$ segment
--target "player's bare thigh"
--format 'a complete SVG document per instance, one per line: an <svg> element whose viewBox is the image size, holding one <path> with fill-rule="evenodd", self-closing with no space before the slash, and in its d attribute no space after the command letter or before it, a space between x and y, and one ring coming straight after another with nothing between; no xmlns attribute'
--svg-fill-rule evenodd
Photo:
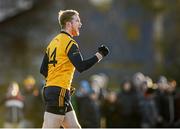
<svg viewBox="0 0 180 129"><path fill-rule="evenodd" d="M78 121L74 110L70 111L65 114L64 120L62 124L64 128L81 128L81 127Z"/></svg>
<svg viewBox="0 0 180 129"><path fill-rule="evenodd" d="M44 113L44 118L43 127L41 128L59 128L61 125L63 121L65 116L64 115L60 115L47 112Z"/></svg>

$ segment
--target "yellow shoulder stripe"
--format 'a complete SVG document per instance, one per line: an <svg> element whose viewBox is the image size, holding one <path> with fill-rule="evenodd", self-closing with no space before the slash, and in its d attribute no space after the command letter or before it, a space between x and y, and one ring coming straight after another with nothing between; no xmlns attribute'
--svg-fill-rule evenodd
<svg viewBox="0 0 180 129"><path fill-rule="evenodd" d="M65 51L66 55L67 53L71 47L75 42L72 40L70 40L70 41L66 47Z"/></svg>

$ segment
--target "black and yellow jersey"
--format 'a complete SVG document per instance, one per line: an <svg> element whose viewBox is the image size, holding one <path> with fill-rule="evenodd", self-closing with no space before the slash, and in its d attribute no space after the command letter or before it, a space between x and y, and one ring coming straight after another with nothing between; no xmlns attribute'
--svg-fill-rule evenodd
<svg viewBox="0 0 180 129"><path fill-rule="evenodd" d="M84 71L84 70L88 69L92 66L97 62L98 62L98 58L95 55L91 58L87 60L83 60L82 56L79 49L77 42L67 33L63 31L53 39L48 46L42 63L40 71L46 78L46 87L51 86L58 86L66 89L70 89L74 73L75 69L75 68L80 72Z"/></svg>
<svg viewBox="0 0 180 129"><path fill-rule="evenodd" d="M68 58L67 54L69 50L69 49L72 45L73 44L77 45L77 43L67 34L63 32L62 32L54 38L50 43L47 48L46 52L48 56L49 61L48 66L48 75L46 79L46 86L60 86L67 89L69 88L72 80L75 68Z"/></svg>

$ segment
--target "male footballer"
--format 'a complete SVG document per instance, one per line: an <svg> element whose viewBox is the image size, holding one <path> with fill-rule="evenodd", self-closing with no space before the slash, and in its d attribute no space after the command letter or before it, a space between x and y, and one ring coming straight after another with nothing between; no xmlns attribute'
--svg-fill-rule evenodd
<svg viewBox="0 0 180 129"><path fill-rule="evenodd" d="M98 62L110 52L107 47L103 45L99 47L97 52L90 58L86 60L83 59L77 42L72 38L75 36L79 36L79 31L82 25L78 12L74 10L61 10L58 17L59 23L61 27L61 32L55 37L51 41L46 50L40 70L41 74L45 76L46 80L46 84L43 92L45 103L45 110L44 117L43 128L57 128L61 127L68 128L82 128L79 124L74 110L70 101L71 92L70 92L73 76L75 69L80 72L82 72L92 67L96 63Z"/></svg>

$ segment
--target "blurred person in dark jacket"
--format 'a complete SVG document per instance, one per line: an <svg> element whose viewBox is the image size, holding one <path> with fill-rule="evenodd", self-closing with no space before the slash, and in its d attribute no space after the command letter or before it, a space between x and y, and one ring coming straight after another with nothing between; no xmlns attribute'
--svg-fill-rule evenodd
<svg viewBox="0 0 180 129"><path fill-rule="evenodd" d="M161 127L168 127L170 123L170 105L169 101L168 94L167 90L169 86L168 85L168 81L166 77L164 76L160 76L157 83L158 88L156 94L155 100L158 110L160 116L162 120L161 123L160 122L158 126Z"/></svg>
<svg viewBox="0 0 180 129"><path fill-rule="evenodd" d="M83 128L99 128L100 126L100 114L99 107L97 103L97 97L95 93L91 87L88 81L86 81L84 80L80 82L80 86L76 93L76 97L78 108L78 114L79 122Z"/></svg>
<svg viewBox="0 0 180 129"><path fill-rule="evenodd" d="M146 128L152 128L157 126L157 125L161 120L161 118L158 112L158 110L154 99L155 95L154 93L155 91L153 87L154 85L152 79L148 77L146 77L144 82L142 86L144 90L142 90L144 94L143 101L142 99L140 103L141 119L141 127Z"/></svg>
<svg viewBox="0 0 180 129"><path fill-rule="evenodd" d="M179 111L180 107L180 91L179 93L178 88L176 80L172 79L169 81L169 86L171 86L167 89L169 89L169 93L170 91L172 96L173 94L174 102L174 121L172 125L172 127L180 127L180 109Z"/></svg>
<svg viewBox="0 0 180 129"><path fill-rule="evenodd" d="M134 74L132 78L132 83L133 87L135 90L138 101L138 105L141 104L139 102L141 102L144 98L144 91L146 90L146 86L145 88L143 84L145 82L146 78L144 74L140 72L138 72Z"/></svg>
<svg viewBox="0 0 180 129"><path fill-rule="evenodd" d="M109 80L109 76L108 78L107 74L103 73L97 73L99 74L95 74L90 77L90 81L91 85L92 88L95 93L93 94L96 96L97 100L96 102L98 106L100 109L100 115L101 121L100 119L101 127L105 126L104 125L103 115L102 113L103 107L102 103L103 104L106 98L108 93L107 92L107 88Z"/></svg>
<svg viewBox="0 0 180 129"><path fill-rule="evenodd" d="M136 90L136 87L133 87L132 83L131 81L127 79L122 82L120 86L120 90L118 94L118 102L121 108L121 114L118 115L120 115L119 119L120 125L120 127L138 127L140 126L140 122L139 107L139 101Z"/></svg>
<svg viewBox="0 0 180 129"><path fill-rule="evenodd" d="M43 113L42 106L43 103L40 90L36 84L36 80L35 79L32 75L28 75L24 80L23 85L24 86L22 90L22 93L24 97L24 101L25 105L24 110L25 122L25 126L28 127L41 127Z"/></svg>
<svg viewBox="0 0 180 129"><path fill-rule="evenodd" d="M169 104L169 123L168 127L180 127L180 116L179 109L178 105L179 107L178 103L180 103L179 97L180 97L179 93L177 92L176 87L177 85L175 80L174 79L170 79L168 82L168 86L166 90Z"/></svg>
<svg viewBox="0 0 180 129"><path fill-rule="evenodd" d="M112 91L108 91L107 95L105 99L102 104L102 115L105 120L105 127L108 128L116 128L121 127L120 124L120 117L121 107L118 105L117 96L116 92Z"/></svg>

